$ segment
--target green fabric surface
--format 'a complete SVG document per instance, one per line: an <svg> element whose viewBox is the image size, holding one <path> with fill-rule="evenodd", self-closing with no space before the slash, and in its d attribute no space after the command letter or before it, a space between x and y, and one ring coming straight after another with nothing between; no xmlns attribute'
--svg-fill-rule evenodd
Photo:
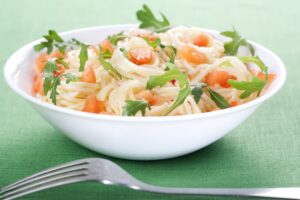
<svg viewBox="0 0 300 200"><path fill-rule="evenodd" d="M89 157L109 158L123 167L136 177L148 183L164 186L189 187L271 187L300 186L300 81L299 77L300 73L299 59L300 55L300 25L297 21L300 17L300 0L254 0L248 1L232 0L224 1L210 0L156 1L145 1L155 11L162 11L170 20L172 24L197 26L220 30L229 30L233 24L241 34L249 39L265 46L281 57L286 66L288 74L286 83L281 91L261 106L250 118L224 138L207 147L192 154L173 159L158 161L132 161L110 158L86 149L70 140L40 117L28 104L7 86L1 74L0 79L0 188L5 185L43 169L69 161ZM143 1L133 0L122 1L112 0L101 1L97 0L72 1L68 0L37 1L33 0L1 0L0 7L0 61L1 71L6 60L14 51L27 43L39 38L51 28L60 32L85 27L113 24L136 23L135 13L142 5ZM29 196L23 199L54 199L58 200L73 199L184 199L224 199L220 198L173 196L168 196L141 192L115 186L105 186L94 183L80 183L43 191Z"/></svg>

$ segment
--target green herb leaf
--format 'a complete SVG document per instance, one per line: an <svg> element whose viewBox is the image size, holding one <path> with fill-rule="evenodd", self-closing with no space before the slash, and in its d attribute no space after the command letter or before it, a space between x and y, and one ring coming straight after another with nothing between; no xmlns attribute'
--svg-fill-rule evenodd
<svg viewBox="0 0 300 200"><path fill-rule="evenodd" d="M186 75L181 72L174 64L170 64L169 62L168 68L169 66L169 70L164 73L164 74L156 76L150 76L150 78L148 79L146 88L151 90L152 89L158 86L161 87L165 85L167 83L173 80L178 80L179 84L183 84L183 87L185 84L187 79Z"/></svg>
<svg viewBox="0 0 300 200"><path fill-rule="evenodd" d="M74 38L72 38L71 41L67 42L71 45L80 46L84 44L85 43L83 43L78 40Z"/></svg>
<svg viewBox="0 0 300 200"><path fill-rule="evenodd" d="M127 37L122 33L124 32L119 32L119 33L108 36L107 39L109 41L114 45L117 45L118 42L125 39Z"/></svg>
<svg viewBox="0 0 300 200"><path fill-rule="evenodd" d="M88 50L87 52L88 45L84 44L81 44L81 48L79 56L80 61L80 65L79 70L80 72L84 71L85 64L88 59Z"/></svg>
<svg viewBox="0 0 300 200"><path fill-rule="evenodd" d="M98 57L100 63L106 71L107 70L114 78L118 79L122 79L122 77L120 73L113 67L111 63L106 61L104 55L103 56L104 52L103 52L100 47L99 59Z"/></svg>
<svg viewBox="0 0 300 200"><path fill-rule="evenodd" d="M139 27L142 28L150 28L155 31L158 32L163 32L169 29L170 24L166 17L162 14L161 15L163 19L164 20L160 21L154 16L152 12L148 6L144 4L142 9L137 11L136 16L137 14L137 18L141 23Z"/></svg>
<svg viewBox="0 0 300 200"><path fill-rule="evenodd" d="M252 56L248 57L239 57L240 60L244 63L249 63L247 62L255 63L261 70L263 72L266 74L266 82L268 79L268 68L258 56Z"/></svg>
<svg viewBox="0 0 300 200"><path fill-rule="evenodd" d="M53 30L49 30L49 35L47 35L55 41L59 43L61 43L65 41L58 35L56 31Z"/></svg>
<svg viewBox="0 0 300 200"><path fill-rule="evenodd" d="M81 47L80 52L78 57L80 61L79 71L81 72L84 71L85 65L88 60L88 49L89 45L79 41L80 40L78 40L74 38L70 39L72 40L66 42L67 46L71 48L78 47L79 45L80 49Z"/></svg>
<svg viewBox="0 0 300 200"><path fill-rule="evenodd" d="M66 79L66 83L75 82L80 80L80 77L77 76L70 73L67 73L63 75Z"/></svg>
<svg viewBox="0 0 300 200"><path fill-rule="evenodd" d="M129 58L128 53L128 51L124 48L120 48L120 50L127 59Z"/></svg>
<svg viewBox="0 0 300 200"><path fill-rule="evenodd" d="M53 45L57 48L58 48L59 52L62 54L64 54L66 50L67 46L65 43L60 43L62 44L57 44Z"/></svg>
<svg viewBox="0 0 300 200"><path fill-rule="evenodd" d="M218 93L214 91L208 87L207 86L207 90L210 95L211 99L215 102L218 107L222 109L228 108L229 106L228 102L225 100L223 96L222 96Z"/></svg>
<svg viewBox="0 0 300 200"><path fill-rule="evenodd" d="M149 38L145 37L146 38L143 38L148 44L150 46L154 48L154 49L158 47L159 46L160 46L161 41L159 37L158 39L158 37L153 40L155 41L151 41Z"/></svg>
<svg viewBox="0 0 300 200"><path fill-rule="evenodd" d="M56 62L59 64L61 64L65 67L63 68L69 69L69 64L64 61L63 58L60 57L56 59Z"/></svg>
<svg viewBox="0 0 300 200"><path fill-rule="evenodd" d="M144 116L145 114L146 108L152 109L151 108L148 102L141 100L142 101L127 100L126 99L125 104L123 107L123 112L122 114L126 116L135 116L137 112L141 111L142 115Z"/></svg>
<svg viewBox="0 0 300 200"><path fill-rule="evenodd" d="M111 51L107 49L106 51L102 51L102 50L99 52L103 54L101 55L105 58L111 58L112 56L112 52ZM101 50L101 47L100 48Z"/></svg>
<svg viewBox="0 0 300 200"><path fill-rule="evenodd" d="M170 69L163 74L158 76L152 76L148 79L146 88L148 89L152 89L158 86L161 87L172 80L178 80L179 86L180 86L180 90L175 101L167 111L165 115L167 115L177 107L184 103L185 100L190 93L190 87L189 82L187 76L180 71L174 64L168 62L168 66L166 66Z"/></svg>
<svg viewBox="0 0 300 200"><path fill-rule="evenodd" d="M259 96L260 93L265 86L267 82L258 78L259 77L253 77L251 81L244 81L228 80L228 84L229 84L234 88L239 89L237 90L242 90L244 91L240 96L239 98L244 99L250 96L252 93L257 92L258 92L257 96Z"/></svg>
<svg viewBox="0 0 300 200"><path fill-rule="evenodd" d="M167 115L172 111L179 106L184 103L185 100L190 93L191 92L190 87L188 83L186 83L185 87L180 89L180 90L175 101L168 110L165 115Z"/></svg>
<svg viewBox="0 0 300 200"><path fill-rule="evenodd" d="M43 72L44 80L43 86L44 94L47 95L48 91L52 89L53 85L53 81L55 77L54 75L54 71L58 71L59 69L54 60L49 60L46 64Z"/></svg>
<svg viewBox="0 0 300 200"><path fill-rule="evenodd" d="M193 96L196 103L198 104L203 93L202 85L197 85L192 89L191 93Z"/></svg>
<svg viewBox="0 0 300 200"><path fill-rule="evenodd" d="M177 50L174 46L171 45L165 46L161 44L160 47L161 45L161 47L166 53L169 57L170 58L169 62L174 64L176 56Z"/></svg>
<svg viewBox="0 0 300 200"><path fill-rule="evenodd" d="M60 81L61 77L65 76L66 78L66 82L68 83L72 81L76 81L80 80L80 78L76 76L69 73L58 75L60 76L55 77L54 72L59 70L55 60L49 60L45 66L43 73L44 78L44 82L43 86L44 90L44 94L47 95L50 90L50 99L52 100L53 104L56 104L56 95L58 94L57 91L57 86L60 85Z"/></svg>
<svg viewBox="0 0 300 200"><path fill-rule="evenodd" d="M227 31L221 32L221 35L223 35L231 38L232 40L229 42L225 43L224 47L225 49L225 54L228 55L233 55L231 56L237 55L239 47L242 46L246 46L250 51L253 56L254 54L254 49L252 45L244 38L233 28L233 31Z"/></svg>
<svg viewBox="0 0 300 200"><path fill-rule="evenodd" d="M47 49L47 53L49 54L51 53L53 49L53 45L51 41L51 43L49 42L41 42L41 43L34 46L34 50L37 52L38 52L44 49L45 48Z"/></svg>
<svg viewBox="0 0 300 200"><path fill-rule="evenodd" d="M56 95L58 94L57 90L57 86L60 85L60 78L62 77L58 76L56 77L55 77L52 83L51 93L50 94L50 98L52 101L52 103L56 105Z"/></svg>
<svg viewBox="0 0 300 200"><path fill-rule="evenodd" d="M42 36L44 37L46 41L42 41L41 43L34 46L34 49L37 53L45 48L47 49L47 53L50 54L53 50L55 45L61 47L59 49L61 53L64 53L64 48L59 46L59 43L64 43L64 40L53 30L49 30L47 35Z"/></svg>

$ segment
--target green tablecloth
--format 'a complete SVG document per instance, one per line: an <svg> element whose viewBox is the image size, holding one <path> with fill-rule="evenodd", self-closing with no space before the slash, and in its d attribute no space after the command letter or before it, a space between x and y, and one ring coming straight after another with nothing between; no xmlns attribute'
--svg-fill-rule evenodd
<svg viewBox="0 0 300 200"><path fill-rule="evenodd" d="M197 26L221 30L228 30L233 25L246 37L271 49L281 57L286 65L288 73L286 84L279 93L263 105L246 121L227 136L206 148L192 154L175 159L147 162L131 161L109 158L119 164L137 177L149 183L165 186L208 187L265 187L300 186L300 65L300 25L298 21L300 17L300 1L296 0L255 0L241 1L237 0L223 1L186 0L182 1L167 0L169 1L147 1L148 5L156 11L161 11L167 15L172 23ZM45 168L72 160L89 157L106 157L86 149L71 141L41 118L26 102L9 89L0 75L0 116L0 187ZM58 32L84 27L112 24L136 23L135 11L141 7L143 1L131 0L123 1L109 0L105 1L93 0L76 1L68 0L37 1L31 0L11 0L0 2L0 63L1 69L7 58L16 50L23 45L35 39L39 38L50 28L56 29ZM25 199L185 199L181 196L165 196L140 192L114 186L104 186L91 183L82 183L44 191L30 196ZM198 199L219 199L206 197ZM195 199L195 197L190 197L186 199Z"/></svg>

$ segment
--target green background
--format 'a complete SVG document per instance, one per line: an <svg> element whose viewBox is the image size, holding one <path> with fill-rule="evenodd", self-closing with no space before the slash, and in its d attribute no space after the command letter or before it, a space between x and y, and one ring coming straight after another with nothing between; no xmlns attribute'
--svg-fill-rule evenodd
<svg viewBox="0 0 300 200"><path fill-rule="evenodd" d="M144 162L108 158L119 164L137 177L146 182L163 186L208 187L269 187L300 186L300 80L299 76L300 70L300 25L298 21L300 17L300 0L251 0L246 1L234 0L227 1L207 0L197 0L169 1L154 0L145 2L155 11L163 11L173 24L199 26L219 30L229 30L232 24L245 37L269 48L282 58L286 66L288 74L286 83L282 90L258 109L250 118L224 138L206 148L186 156L168 160ZM72 160L89 157L105 157L82 147L71 141L41 118L27 103L8 88L2 76L0 76L0 188L5 185L39 170ZM25 44L38 38L51 28L60 32L85 27L113 24L136 23L135 13L142 5L143 1L84 0L80 1L64 0L41 1L31 0L13 0L7 1L1 0L0 9L0 62L1 70L7 58L16 50ZM219 198L172 196L167 196L145 193L114 186L106 186L90 183L81 183L48 190L31 195L24 199L219 199Z"/></svg>

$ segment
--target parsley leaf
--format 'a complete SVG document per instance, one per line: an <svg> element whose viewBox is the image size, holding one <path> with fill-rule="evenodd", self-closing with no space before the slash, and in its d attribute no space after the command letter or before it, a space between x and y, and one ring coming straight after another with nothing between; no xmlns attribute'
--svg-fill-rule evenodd
<svg viewBox="0 0 300 200"><path fill-rule="evenodd" d="M125 104L123 107L123 111L122 115L133 116L135 116L137 112L141 111L141 112L144 117L146 109L147 108L151 109L151 108L148 102L141 100L142 101L127 100L126 99Z"/></svg>
<svg viewBox="0 0 300 200"><path fill-rule="evenodd" d="M111 35L107 37L107 40L113 44L113 45L117 45L118 41L124 40L126 37L123 33L124 32L119 32L119 33Z"/></svg>
<svg viewBox="0 0 300 200"><path fill-rule="evenodd" d="M170 24L167 18L162 13L161 15L163 19L164 20L160 21L154 16L152 12L148 6L144 4L142 9L137 11L136 15L138 20L141 22L140 26L138 27L143 28L150 28L157 32L164 32L169 29Z"/></svg>
<svg viewBox="0 0 300 200"><path fill-rule="evenodd" d="M266 84L267 82L258 78L259 77L253 77L251 81L244 81L228 80L228 84L229 84L234 88L239 89L237 90L242 90L244 91L240 96L241 99L244 99L250 96L252 93L257 92L258 92L257 96L259 96L260 93Z"/></svg>
<svg viewBox="0 0 300 200"><path fill-rule="evenodd" d="M215 102L218 107L222 109L228 108L229 106L228 102L225 100L223 96L211 89L212 88L207 87L207 90L210 95L211 99Z"/></svg>
<svg viewBox="0 0 300 200"><path fill-rule="evenodd" d="M197 85L192 89L191 93L193 96L196 103L198 104L203 93L202 85Z"/></svg>
<svg viewBox="0 0 300 200"><path fill-rule="evenodd" d="M52 30L49 30L47 35L42 36L44 37L46 41L42 41L41 43L34 46L34 49L37 53L45 48L47 49L47 53L49 54L53 51L54 47L54 46L58 47L60 52L63 53L64 53L65 49L65 45L60 45L60 43L64 43L64 40L58 35L56 31Z"/></svg>
<svg viewBox="0 0 300 200"><path fill-rule="evenodd" d="M233 55L231 56L237 55L239 47L242 46L246 46L250 51L252 56L253 54L254 56L254 49L252 45L244 38L233 28L233 31L227 31L221 32L221 35L223 35L231 38L232 40L229 42L225 43L224 47L225 49L225 54L228 55Z"/></svg>
<svg viewBox="0 0 300 200"><path fill-rule="evenodd" d="M180 90L175 101L167 111L165 115L167 115L177 107L184 103L185 100L190 93L190 87L189 82L186 75L179 70L174 64L168 62L168 66L166 66L170 69L164 73L164 74L156 76L152 76L148 79L146 88L148 89L152 89L158 86L162 87L164 85L172 80L178 80Z"/></svg>
<svg viewBox="0 0 300 200"><path fill-rule="evenodd" d="M107 70L114 78L118 79L122 79L122 77L120 73L113 67L111 63L106 61L105 58L105 54L106 50L104 53L100 47L99 51L100 49L99 57L98 59L100 63L106 71Z"/></svg>

